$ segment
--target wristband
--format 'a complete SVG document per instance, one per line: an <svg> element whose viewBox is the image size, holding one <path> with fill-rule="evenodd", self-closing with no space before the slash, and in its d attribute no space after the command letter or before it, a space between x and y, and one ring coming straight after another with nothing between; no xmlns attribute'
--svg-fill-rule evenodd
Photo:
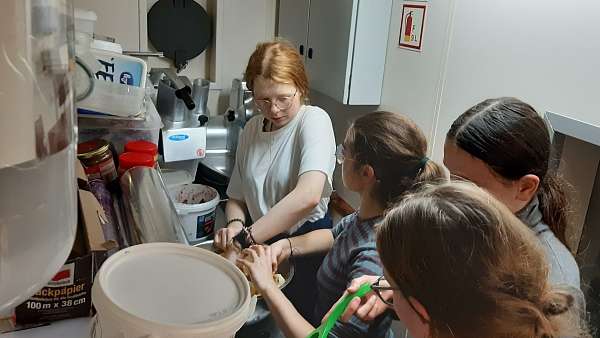
<svg viewBox="0 0 600 338"><path fill-rule="evenodd" d="M245 227L245 223L244 220L243 220L239 218L234 218L230 220L226 223L226 227L235 222L240 222L242 225L242 227Z"/></svg>

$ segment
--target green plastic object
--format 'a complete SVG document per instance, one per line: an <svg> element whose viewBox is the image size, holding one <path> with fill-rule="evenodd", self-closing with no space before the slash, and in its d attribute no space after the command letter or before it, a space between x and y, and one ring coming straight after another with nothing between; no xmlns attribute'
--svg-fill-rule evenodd
<svg viewBox="0 0 600 338"><path fill-rule="evenodd" d="M355 293L346 295L335 307L330 315L326 321L308 335L307 338L327 338L329 333L337 321L345 311L347 307L353 298L357 297L361 298L371 291L372 291L370 283L363 283L360 287Z"/></svg>

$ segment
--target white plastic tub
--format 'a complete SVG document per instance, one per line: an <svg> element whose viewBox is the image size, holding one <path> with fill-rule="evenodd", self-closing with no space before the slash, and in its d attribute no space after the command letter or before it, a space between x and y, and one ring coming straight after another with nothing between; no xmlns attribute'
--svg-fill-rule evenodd
<svg viewBox="0 0 600 338"><path fill-rule="evenodd" d="M251 297L248 281L241 271L230 262L220 256L209 251L180 244L168 243L152 243L129 247L118 252L105 261L95 279L92 289L93 302L97 311L92 330L92 338L136 338L141 337L164 338L176 337L180 338L197 337L214 338L233 337L254 310L256 303L256 297Z"/></svg>
<svg viewBox="0 0 600 338"><path fill-rule="evenodd" d="M146 112L144 118L139 120L104 118L100 118L92 116L78 115L78 134L79 138L78 142L83 142L98 138L106 140L113 144L118 153L122 153L127 142L138 140L145 140L158 145L160 130L163 125L159 115L153 103L148 98L144 102L144 108Z"/></svg>
<svg viewBox="0 0 600 338"><path fill-rule="evenodd" d="M93 48L101 42L92 42L92 48L85 54L82 49L78 56L90 70L95 77L94 82L94 88L90 96L77 103L78 112L89 114L102 114L123 117L132 117L140 114L146 89L147 65L144 60L129 56Z"/></svg>
<svg viewBox="0 0 600 338"><path fill-rule="evenodd" d="M184 229L188 242L192 245L205 241L213 234L216 218L216 207L218 206L220 199L218 192L213 188L205 185L197 184L182 184L169 187L169 193L174 204Z"/></svg>

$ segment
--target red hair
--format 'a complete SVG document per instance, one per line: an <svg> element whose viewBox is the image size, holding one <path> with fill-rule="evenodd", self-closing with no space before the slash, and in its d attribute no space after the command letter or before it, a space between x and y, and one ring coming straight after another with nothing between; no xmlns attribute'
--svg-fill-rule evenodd
<svg viewBox="0 0 600 338"><path fill-rule="evenodd" d="M299 91L304 99L309 96L308 79L302 58L293 45L285 41L272 41L268 42L259 43L249 59L245 72L244 79L248 88L253 91L254 81L259 76L280 83L294 85Z"/></svg>

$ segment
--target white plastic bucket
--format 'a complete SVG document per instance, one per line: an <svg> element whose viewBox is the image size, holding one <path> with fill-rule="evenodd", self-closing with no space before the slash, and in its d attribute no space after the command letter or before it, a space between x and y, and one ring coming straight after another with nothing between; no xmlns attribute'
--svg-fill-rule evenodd
<svg viewBox="0 0 600 338"><path fill-rule="evenodd" d="M193 245L205 241L213 233L216 219L216 208L219 203L220 199L219 193L213 188L202 184L181 184L169 187L169 193L173 201L187 237L188 242Z"/></svg>
<svg viewBox="0 0 600 338"><path fill-rule="evenodd" d="M251 297L249 285L243 273L230 262L217 254L201 249L174 243L149 243L123 249L107 259L96 276L92 289L92 297L97 313L92 329L92 338L137 338L141 337L164 338L176 337L181 338L202 337L213 338L233 337L254 311L257 297Z"/></svg>

